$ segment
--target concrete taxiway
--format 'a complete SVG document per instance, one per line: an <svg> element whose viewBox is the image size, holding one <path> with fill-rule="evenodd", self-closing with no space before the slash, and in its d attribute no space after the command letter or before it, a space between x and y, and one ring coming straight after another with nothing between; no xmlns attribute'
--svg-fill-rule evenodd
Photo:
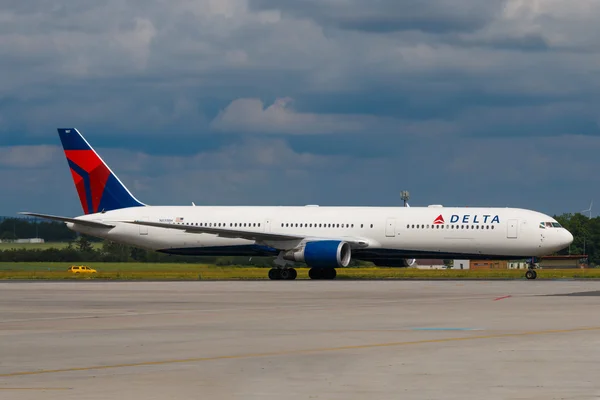
<svg viewBox="0 0 600 400"><path fill-rule="evenodd" d="M175 283L127 282L44 282L0 283L0 399L370 399L600 399L600 282L564 281L418 281L265 281L261 282L179 282Z"/></svg>

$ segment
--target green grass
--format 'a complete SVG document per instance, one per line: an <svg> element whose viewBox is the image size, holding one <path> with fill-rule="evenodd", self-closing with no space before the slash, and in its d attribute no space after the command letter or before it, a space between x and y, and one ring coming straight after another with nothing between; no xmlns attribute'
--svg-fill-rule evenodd
<svg viewBox="0 0 600 400"><path fill-rule="evenodd" d="M51 249L49 248L63 249L68 246L68 242L49 242L45 243L0 243L0 250L20 249L33 250L37 249L42 250ZM102 247L102 242L91 242L92 246L97 249Z"/></svg>
<svg viewBox="0 0 600 400"><path fill-rule="evenodd" d="M244 267L233 266L221 267L207 264L149 263L92 263L83 264L97 270L98 274L90 275L77 275L66 272L71 263L0 263L0 280L21 279L40 279L59 280L69 279L148 280L254 280L267 279L268 268ZM455 270L423 270L399 268L387 268L368 267L358 268L338 269L338 279L488 279L524 279L525 270L489 270L485 271ZM600 269L538 270L538 279L600 278ZM308 268L298 268L298 279L308 279Z"/></svg>

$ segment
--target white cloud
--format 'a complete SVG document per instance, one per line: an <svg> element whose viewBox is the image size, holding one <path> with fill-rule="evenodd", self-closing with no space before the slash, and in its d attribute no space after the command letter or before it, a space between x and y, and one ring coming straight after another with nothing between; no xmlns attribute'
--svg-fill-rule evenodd
<svg viewBox="0 0 600 400"><path fill-rule="evenodd" d="M577 168L595 170L594 139L577 135L598 133L600 97L599 1L521 0L498 1L454 0L295 1L247 0L102 1L68 0L61 3L33 0L26 2L9 1L0 3L0 132L14 142L17 132L25 136L54 134L56 126L75 126L86 132L137 135L161 134L179 142L184 134L232 134L222 141L232 144L216 151L185 157L166 157L126 151L114 160L125 179L154 201L172 203L179 199L204 197L209 203L258 201L267 198L275 202L308 201L312 198L345 200L341 193L368 202L376 195L369 188L378 184L377 195L396 197L401 188L394 185L422 187L444 176L452 193L466 181L487 189L492 178L514 185L520 172L548 186L555 174L576 173ZM9 202L16 203L17 196L37 190L56 191L57 179L71 182L60 154L60 165L49 161L48 148L2 148L0 166L4 177L13 176ZM354 140L344 156L317 156L338 139L340 146ZM289 144L312 139L310 153L297 153ZM569 147L567 135L574 135L585 156ZM520 143L518 149L510 149L515 136L537 135ZM489 199L504 195L503 188L491 188ZM587 190L588 185L577 178L568 180ZM505 163L514 154L521 164ZM269 141L248 139L270 134ZM335 140L316 135L336 133ZM550 135L558 135L556 146L551 144ZM569 168L557 169L554 159Z"/></svg>
<svg viewBox="0 0 600 400"><path fill-rule="evenodd" d="M393 154L376 158L357 158L353 154L321 155L299 152L280 139L250 139L213 151L184 156L146 154L142 152L113 149L98 149L99 153L124 183L145 203L160 205L184 205L192 203L210 205L298 205L319 203L325 205L399 205L399 191L406 189L411 191L414 205L440 203L448 205L507 205L540 209L541 203L560 211L578 202L578 197L570 194L573 189L584 185L587 198L600 195L600 176L593 173L597 165L595 158L600 149L600 138L584 136L565 137L479 140L445 140L433 143L427 139L416 141L407 147L398 146ZM0 165L0 176L7 184L0 197L4 205L3 214L26 209L72 215L80 213L80 205L62 151L56 147L43 150L3 148L2 153L33 159L33 155L43 161L25 168L14 168L21 163Z"/></svg>
<svg viewBox="0 0 600 400"><path fill-rule="evenodd" d="M273 104L265 108L256 98L350 95L365 102L391 95L408 99L412 104L427 103L434 97L452 103L467 90L485 97L504 96L573 96L597 94L600 84L600 55L594 34L598 29L596 0L576 2L511 0L507 2L463 0L459 3L442 0L427 2L379 0L373 4L351 0L343 3L326 0L284 3L267 0L175 0L171 2L69 1L58 5L37 0L25 4L14 2L0 6L0 54L4 73L0 77L0 100L5 100L4 126L9 130L40 131L54 125L56 120L74 121L81 126L100 126L132 131L158 130L176 124L200 131L206 128L205 113L214 113L214 101L231 103L214 122L214 127L224 131L237 130L241 119L255 132L314 133L318 131L348 132L382 130L394 131L401 117L382 119L360 112L361 104L352 105L344 115L300 112ZM178 116L171 108L182 98L187 102L187 114ZM468 16L455 11L469 8ZM523 51L535 47L548 51ZM585 53L572 51L586 47ZM381 30L374 22L382 20ZM440 128L434 117L433 128Z"/></svg>
<svg viewBox="0 0 600 400"><path fill-rule="evenodd" d="M339 116L296 112L291 107L291 98L279 98L272 104L265 108L263 102L259 99L246 98L235 100L220 113L211 124L213 129L223 131L241 132L306 134L319 133L336 133L342 131L359 132L366 127L354 116L345 120Z"/></svg>
<svg viewBox="0 0 600 400"><path fill-rule="evenodd" d="M315 134L359 133L363 134L376 133L394 133L400 135L418 135L437 136L447 134L455 131L456 127L449 122L432 120L422 121L405 121L388 117L382 117L365 114L331 114L299 112L292 107L293 99L287 97L277 99L270 105L266 107L260 99L254 98L244 98L233 100L211 123L211 128L216 131L240 133L310 135Z"/></svg>
<svg viewBox="0 0 600 400"><path fill-rule="evenodd" d="M18 168L22 168L26 169L31 168L39 168L47 165L57 158L61 152L55 146L41 145L39 146L22 146L0 147L0 167Z"/></svg>

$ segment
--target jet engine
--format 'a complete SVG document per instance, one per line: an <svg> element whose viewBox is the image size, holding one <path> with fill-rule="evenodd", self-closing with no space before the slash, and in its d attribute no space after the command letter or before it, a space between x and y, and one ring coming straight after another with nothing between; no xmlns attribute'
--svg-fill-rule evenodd
<svg viewBox="0 0 600 400"><path fill-rule="evenodd" d="M347 242L335 240L321 240L317 241L310 241L305 243L300 248L289 250L283 254L283 258L290 261L302 262L306 263L309 267L320 268L333 268L346 267L350 264L351 258L351 247Z"/></svg>

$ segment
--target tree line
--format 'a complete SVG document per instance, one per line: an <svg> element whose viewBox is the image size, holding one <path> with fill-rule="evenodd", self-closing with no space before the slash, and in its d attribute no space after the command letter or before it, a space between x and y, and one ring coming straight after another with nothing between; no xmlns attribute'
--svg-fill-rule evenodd
<svg viewBox="0 0 600 400"><path fill-rule="evenodd" d="M77 233L67 228L66 224L32 218L14 218L2 217L0 220L0 239L4 242L19 239L42 238L47 242L65 242L74 241L77 237Z"/></svg>
<svg viewBox="0 0 600 400"><path fill-rule="evenodd" d="M596 265L600 264L600 217L596 217L590 218L580 213L568 213L553 217L572 234L574 238L573 243L568 247L556 253L560 255L587 255L590 265Z"/></svg>
<svg viewBox="0 0 600 400"><path fill-rule="evenodd" d="M226 266L237 265L263 267L269 267L273 266L271 257L231 257L187 256L171 255L130 246L106 240L102 241L100 246L94 244L89 236L81 235L77 239L65 245L47 248L25 248L17 246L0 250L0 262L57 262L74 263L97 262L141 262L164 263L185 263L206 264Z"/></svg>

